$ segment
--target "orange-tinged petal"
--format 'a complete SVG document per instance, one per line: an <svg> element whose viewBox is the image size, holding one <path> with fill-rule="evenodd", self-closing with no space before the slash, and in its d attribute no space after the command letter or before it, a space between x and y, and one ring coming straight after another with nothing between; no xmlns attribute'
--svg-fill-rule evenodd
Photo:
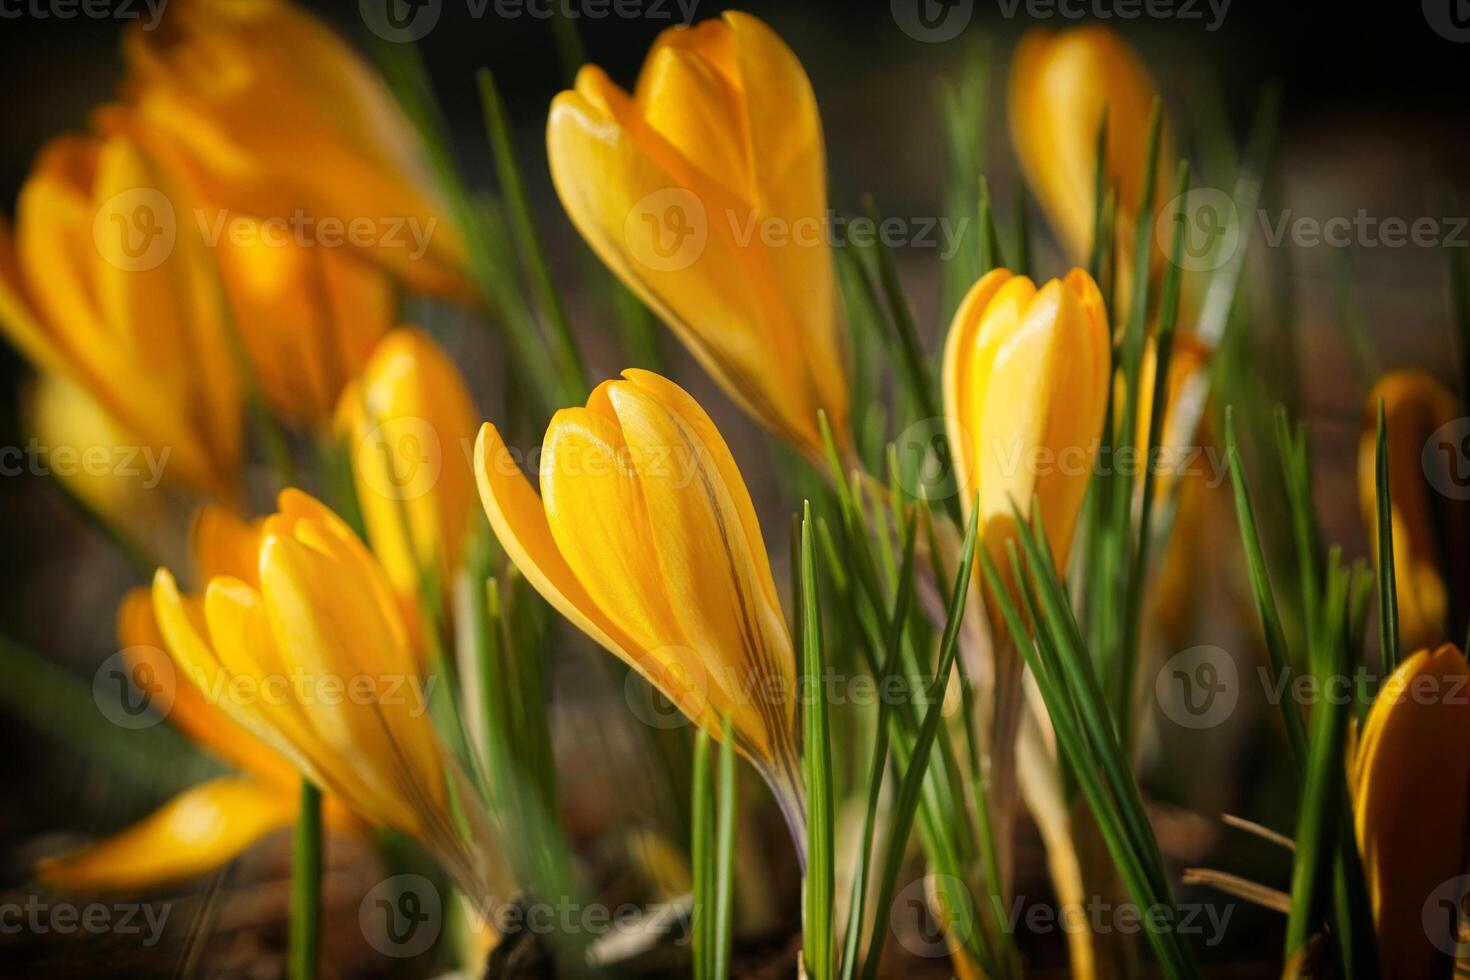
<svg viewBox="0 0 1470 980"><path fill-rule="evenodd" d="M209 505L196 512L191 531L191 545L198 581L206 583L218 576L231 576L258 588L258 553L260 538L259 524L247 522L228 509L215 505Z"/></svg>
<svg viewBox="0 0 1470 980"><path fill-rule="evenodd" d="M1353 768L1356 831L1375 919L1383 977L1415 978L1449 973L1450 961L1433 943L1454 942L1452 935L1432 937L1425 932L1425 908L1436 888L1466 872L1466 828L1470 821L1470 668L1454 645L1445 644L1432 652L1424 649L1403 662L1380 690L1365 724Z"/></svg>
<svg viewBox="0 0 1470 980"><path fill-rule="evenodd" d="M139 822L113 836L72 853L41 861L37 866L38 878L49 886L70 891L90 891L135 889L167 883L216 869L231 860L263 836L293 823L298 807L295 790L249 779L222 777L188 789Z"/></svg>

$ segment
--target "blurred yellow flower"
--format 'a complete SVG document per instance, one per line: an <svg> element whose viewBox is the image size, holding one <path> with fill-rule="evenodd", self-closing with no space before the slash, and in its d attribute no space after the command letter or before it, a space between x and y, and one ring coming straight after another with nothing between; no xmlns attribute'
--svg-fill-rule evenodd
<svg viewBox="0 0 1470 980"><path fill-rule="evenodd" d="M822 451L816 412L824 408L839 439L844 437L848 412L844 342L839 328L827 217L824 149L819 115L809 81L793 53L764 23L746 14L726 12L720 20L663 31L648 54L633 95L621 90L596 66L583 67L572 89L553 100L546 133L552 180L572 221L601 259L671 328L737 403L774 432L813 457Z"/></svg>
<svg viewBox="0 0 1470 980"><path fill-rule="evenodd" d="M1466 581L1464 549L1455 543L1465 541L1470 528L1465 502L1446 495L1438 486L1432 485L1425 465L1434 465L1433 474L1453 478L1438 467L1456 464L1433 452L1426 462L1423 452L1433 432L1464 414L1454 393L1422 371L1392 371L1382 377L1369 395L1359 447L1358 484L1363 516L1377 561L1376 431L1379 401L1384 405L1389 457L1388 474L1401 647L1408 650L1431 646L1464 633L1463 601L1455 598ZM1459 447L1451 447L1457 462Z"/></svg>
<svg viewBox="0 0 1470 980"><path fill-rule="evenodd" d="M1432 651L1425 648L1403 662L1381 688L1361 732L1351 772L1356 832L1375 920L1382 976L1389 978L1449 977L1452 961L1444 948L1455 949L1457 924L1464 920L1458 903L1464 889L1455 882L1467 869L1466 829L1470 821L1470 667L1454 644L1445 644ZM1442 901L1435 905L1437 889Z"/></svg>
<svg viewBox="0 0 1470 980"><path fill-rule="evenodd" d="M360 378L344 392L338 411L338 428L348 441L358 501L372 547L397 592L412 602L420 600L420 574L433 569L446 592L461 558L464 539L475 504L475 484L470 465L470 450L480 419L461 374L442 350L421 330L400 326L386 335L373 352Z"/></svg>
<svg viewBox="0 0 1470 980"><path fill-rule="evenodd" d="M801 837L802 792L796 758L794 653L760 530L745 483L721 435L700 406L682 389L654 373L632 369L594 389L585 408L562 409L550 421L541 452L539 498L493 424L485 423L476 446L475 470L486 515L510 558L548 602L587 635L636 669L696 723L719 737L722 715L730 715L736 744L770 783L797 838Z"/></svg>
<svg viewBox="0 0 1470 980"><path fill-rule="evenodd" d="M460 886L476 897L507 899L512 893L504 864L494 858L491 823L455 762L441 747L428 712L428 689L421 681L409 631L383 569L345 523L324 506L298 490L281 493L278 512L262 522L255 562L257 582L225 573L211 576L201 599L181 595L171 571L159 569L153 585L154 610L169 653L187 679L202 690L226 692L217 705L236 722L280 753L316 784L361 818L418 838L433 851ZM450 795L471 832L461 833L451 816Z"/></svg>
<svg viewBox="0 0 1470 980"><path fill-rule="evenodd" d="M340 240L416 288L434 292L462 293L463 243L433 185L424 147L384 82L344 42L306 12L282 0L175 0L153 30L133 29L125 36L126 93L140 120L157 138L171 142L188 162L209 203L286 224L314 241Z"/></svg>
<svg viewBox="0 0 1470 980"><path fill-rule="evenodd" d="M1117 193L1118 288L1125 291L1130 281L1131 255L1146 166L1150 115L1159 91L1136 53L1110 28L1093 24L1056 32L1038 26L1025 34L1013 57L1008 90L1010 129L1025 179L1073 261L1085 262L1092 248L1096 186L1096 135L1105 108L1107 113L1106 182ZM1154 191L1155 209L1168 201L1173 152L1166 129L1161 146Z"/></svg>
<svg viewBox="0 0 1470 980"><path fill-rule="evenodd" d="M19 195L15 239L0 225L0 328L32 364L85 390L130 439L159 457L167 453L167 476L224 500L234 499L241 446L242 399L217 285L201 240L179 228L173 202L183 200L137 144L123 135L103 137L66 136L53 139L40 153Z"/></svg>
<svg viewBox="0 0 1470 980"><path fill-rule="evenodd" d="M1080 506L1093 468L1107 405L1110 349L1106 317L1098 287L1083 269L1073 269L1064 280L1053 279L1038 289L1029 278L997 268L975 283L955 315L945 346L942 383L949 440L959 491L967 512L978 490L981 540L1000 569L1007 568L1006 542L1015 535L1013 506L1029 517L1034 497L1039 500L1056 569L1065 570Z"/></svg>
<svg viewBox="0 0 1470 980"><path fill-rule="evenodd" d="M227 863L267 833L292 824L297 811L300 778L292 763L235 723L215 702L218 690L203 689L174 669L154 616L150 591L141 587L130 592L118 609L117 636L128 673L149 696L150 705L191 740L238 772L189 788L137 823L108 838L71 853L44 860L37 865L38 877L50 886L69 890L128 889L160 884L203 873ZM196 516L192 544L198 576L231 575L254 584L258 529L220 508L208 507ZM344 824L346 815L329 799L327 813L330 823ZM197 610L201 601L193 596L188 600Z"/></svg>

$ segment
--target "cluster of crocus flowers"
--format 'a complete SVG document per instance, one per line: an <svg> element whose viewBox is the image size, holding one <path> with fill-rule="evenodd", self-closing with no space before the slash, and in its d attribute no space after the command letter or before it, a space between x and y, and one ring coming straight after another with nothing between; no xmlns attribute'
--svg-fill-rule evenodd
<svg viewBox="0 0 1470 980"><path fill-rule="evenodd" d="M163 712L174 727L235 772L189 788L134 825L72 853L46 859L37 868L39 878L51 886L76 891L147 887L209 871L226 863L267 833L287 826L296 818L300 777L292 762L232 720L217 704L222 688L204 688L172 667L154 612L151 590L139 587L126 596L117 614L117 635L130 676L145 680L152 708ZM207 507L196 516L192 532L192 559L201 581L226 575L258 588L259 526L245 523L223 508ZM326 813L330 822L341 825L346 815L333 803ZM202 601L196 595L188 600L198 609Z"/></svg>
<svg viewBox="0 0 1470 980"><path fill-rule="evenodd" d="M1065 569L1080 508L1091 475L1106 412L1111 357L1106 314L1098 287L1084 270L1074 269L1063 279L1053 279L1039 288L1028 278L998 268L979 279L958 308L944 347L942 383L949 443L958 490L967 509L978 496L981 540L999 569L1008 568L1007 543L1015 537L1015 511L1027 518L1038 505L1057 570Z"/></svg>
<svg viewBox="0 0 1470 980"><path fill-rule="evenodd" d="M388 333L373 351L361 374L343 393L337 412L337 429L348 442L358 502L368 537L395 590L409 602L419 602L426 574L433 573L440 589L446 591L457 569L476 500L469 455L480 417L464 381L449 357L422 330L401 326Z"/></svg>
<svg viewBox="0 0 1470 980"><path fill-rule="evenodd" d="M1151 111L1159 92L1142 61L1117 34L1102 25L1089 25L1058 32L1036 27L1022 39L1013 58L1008 89L1010 125L1013 141L1027 184L1045 209L1048 219L1074 261L1084 261L1093 247L1096 206L1097 134L1106 111L1105 187L1116 194L1120 290L1129 286L1134 226L1142 203ZM1171 167L1161 164L1155 174L1154 207L1167 201ZM1166 162L1174 159L1166 135L1159 159Z"/></svg>
<svg viewBox="0 0 1470 980"><path fill-rule="evenodd" d="M383 80L323 24L285 0L175 0L154 30L130 30L125 39L126 95L141 124L173 148L212 205L255 217L291 220L299 214L319 230L323 221L340 226L346 245L416 289L441 293L462 293L463 242L458 230L445 217L423 146Z"/></svg>
<svg viewBox="0 0 1470 980"><path fill-rule="evenodd" d="M1417 652L1402 663L1380 689L1361 731L1350 771L1356 833L1375 922L1382 976L1393 978L1449 977L1452 952L1462 940L1464 878L1467 866L1466 828L1470 823L1470 667L1457 647L1446 644Z"/></svg>
<svg viewBox="0 0 1470 980"><path fill-rule="evenodd" d="M721 19L663 32L648 54L633 94L623 91L594 65L580 70L573 88L553 101L546 131L550 169L558 193L575 226L607 266L670 327L734 399L765 426L814 458L822 451L817 411L825 411L840 439L847 428L847 388L827 221L824 151L820 120L810 83L794 54L765 24L746 14L728 12Z"/></svg>
<svg viewBox="0 0 1470 980"><path fill-rule="evenodd" d="M1377 514L1376 433L1380 402L1383 407L1388 449L1388 478L1393 551L1401 642L1409 650L1464 636L1466 605L1462 598L1470 574L1463 548L1456 546L1470 534L1470 517L1465 500L1452 495L1461 486L1459 432L1453 433L1443 445L1428 445L1435 433L1463 415L1459 401L1449 389L1422 371L1393 371L1381 378L1369 395L1359 447L1358 470L1359 495L1368 536L1377 544Z"/></svg>
<svg viewBox="0 0 1470 980"><path fill-rule="evenodd" d="M768 781L798 842L803 838L803 796L796 756L794 652L749 492L725 441L702 408L679 386L648 371L632 370L595 388L584 407L561 409L549 423L541 451L538 495L494 425L484 424L476 446L475 469L486 514L506 553L540 594L574 625L647 678L690 719L718 738L728 715L736 744Z"/></svg>
<svg viewBox="0 0 1470 980"><path fill-rule="evenodd" d="M251 551L253 575L212 574L200 595L184 594L169 570L159 569L151 593L159 630L169 654L188 682L201 691L222 691L215 705L238 725L277 752L345 808L371 824L392 827L425 843L464 890L479 898L508 899L514 893L506 867L494 853L495 830L457 764L440 743L428 711L428 690L420 681L420 655L383 567L346 524L326 507L298 490L285 490L279 498L279 511L260 523Z"/></svg>

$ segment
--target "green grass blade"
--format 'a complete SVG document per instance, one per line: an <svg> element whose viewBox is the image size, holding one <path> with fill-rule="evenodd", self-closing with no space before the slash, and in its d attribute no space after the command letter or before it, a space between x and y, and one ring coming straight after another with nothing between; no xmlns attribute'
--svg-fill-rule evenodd
<svg viewBox="0 0 1470 980"><path fill-rule="evenodd" d="M728 715L724 718L717 765L718 798L715 819L715 857L713 881L714 903L711 977L715 980L729 980L733 948L734 895L734 847L738 802L734 737L731 720Z"/></svg>
<svg viewBox="0 0 1470 980"><path fill-rule="evenodd" d="M1092 243L1088 264L1088 272L1096 281L1101 281L1105 254L1108 250L1107 225L1105 218L1107 191L1107 137L1108 109L1105 104L1100 115L1094 142L1094 210L1092 230Z"/></svg>
<svg viewBox="0 0 1470 980"><path fill-rule="evenodd" d="M1343 758L1348 710L1343 698L1324 698L1315 708L1311 722L1308 759L1303 797L1298 817L1292 879L1291 906L1287 924L1285 953L1288 957L1302 947L1325 918L1341 796L1344 787ZM1314 640L1313 664L1320 690L1331 690L1326 685L1330 678L1344 675L1346 669L1344 627L1347 584L1345 575L1334 561L1330 563L1321 628Z"/></svg>
<svg viewBox="0 0 1470 980"><path fill-rule="evenodd" d="M576 404L585 400L588 387L585 369L573 338L564 307L549 268L517 160L504 104L490 70L483 66L476 75L486 130L495 162L497 174L509 215L511 230L524 274L550 327L550 350L560 381L560 396L563 403Z"/></svg>
<svg viewBox="0 0 1470 980"><path fill-rule="evenodd" d="M978 213L981 250L981 269L983 274L1007 265L997 229L987 179L982 175L979 179L979 196Z"/></svg>
<svg viewBox="0 0 1470 980"><path fill-rule="evenodd" d="M1292 661L1272 588L1235 433L1233 408L1226 407L1226 451L1240 533L1255 602L1264 635L1267 652L1273 672L1289 686L1292 682ZM1304 769L1307 755L1306 732L1300 712L1294 700L1284 697L1280 703L1287 740L1299 770Z"/></svg>
<svg viewBox="0 0 1470 980"><path fill-rule="evenodd" d="M830 980L833 974L834 826L832 760L824 680L825 676L823 645L810 501L804 504L799 546L801 657L805 679L803 686L804 748L803 763L807 794L807 867L803 916L803 952L807 974L815 980Z"/></svg>
<svg viewBox="0 0 1470 980"><path fill-rule="evenodd" d="M895 801L879 885L877 907L884 912L890 907L900 865L919 802L931 749L939 732L945 691L953 667L975 553L979 508L978 503L973 507L967 528L954 587L950 595L940 650L940 662L930 694L930 699L910 757L907 770ZM880 922L868 949L862 975L865 980L875 977L887 933L886 923ZM991 976L996 972L992 963L986 971Z"/></svg>

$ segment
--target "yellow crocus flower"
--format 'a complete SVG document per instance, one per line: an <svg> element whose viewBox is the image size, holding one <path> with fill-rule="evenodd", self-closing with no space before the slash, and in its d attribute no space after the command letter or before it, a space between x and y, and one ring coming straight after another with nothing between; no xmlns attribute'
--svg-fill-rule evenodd
<svg viewBox="0 0 1470 980"><path fill-rule="evenodd" d="M770 783L796 836L800 839L802 794L796 758L794 653L750 496L727 445L703 409L682 389L657 374L631 369L594 389L585 407L562 409L550 421L540 455L539 498L495 426L486 422L476 443L475 470L485 511L508 556L548 602L588 636L635 668L693 721L719 738L722 716L730 715L736 744Z"/></svg>
<svg viewBox="0 0 1470 980"><path fill-rule="evenodd" d="M1460 651L1450 643L1433 650L1423 649L1403 662L1381 688L1363 728L1351 771L1356 834L1374 915L1382 975L1387 978L1450 977L1452 962L1444 947L1454 948L1457 926L1463 915L1456 879L1467 872L1467 829L1470 819L1470 669Z"/></svg>
<svg viewBox="0 0 1470 980"><path fill-rule="evenodd" d="M492 826L454 760L441 747L428 712L428 689L421 683L410 632L382 566L337 515L301 491L288 489L279 496L279 511L262 522L255 558L256 582L227 574L213 575L200 598L182 595L170 570L159 569L153 585L153 607L169 653L184 676L201 690L225 692L216 704L237 723L277 751L345 807L369 823L392 827L424 842L461 887L476 898L507 900L514 892L505 865L493 857ZM471 833L462 833L451 818L451 794ZM235 697L236 689L256 693Z"/></svg>
<svg viewBox="0 0 1470 980"><path fill-rule="evenodd" d="M1463 558L1454 543L1464 541L1470 530L1464 501L1447 496L1426 479L1424 449L1433 432L1464 414L1454 393L1420 370L1390 371L1375 385L1367 401L1358 457L1358 485L1363 517L1377 562L1376 430L1379 402L1384 405L1389 457L1388 473L1401 646L1408 649L1430 646L1464 633L1463 612L1452 599L1465 581ZM1430 459L1443 466L1446 460L1432 448ZM1459 446L1450 446L1454 458L1447 465L1458 463Z"/></svg>
<svg viewBox="0 0 1470 980"><path fill-rule="evenodd" d="M218 290L203 244L178 217L173 203L183 199L137 143L123 135L58 137L42 149L19 195L15 239L0 225L0 328L37 369L69 380L89 393L124 432L158 456L168 452L167 475L221 499L233 499L241 449L242 400Z"/></svg>
<svg viewBox="0 0 1470 980"><path fill-rule="evenodd" d="M1013 506L1029 516L1033 498L1038 499L1056 569L1065 569L1080 506L1092 471L1106 410L1110 355L1106 316L1098 287L1084 270L1074 269L1063 280L1053 279L1038 289L1030 279L998 268L982 277L972 288L957 311L946 342L942 371L946 421L959 492L968 512L978 490L981 539L1000 569L1008 568L1005 544L1015 534Z"/></svg>
<svg viewBox="0 0 1470 980"><path fill-rule="evenodd" d="M825 410L839 439L846 430L848 399L828 230L824 151L820 120L810 82L793 53L764 23L744 13L726 12L721 19L663 31L647 55L634 94L625 93L594 65L580 70L573 90L560 93L552 103L546 134L553 183L572 221L604 263L668 325L737 403L767 427L812 457L822 453L817 411Z"/></svg>
<svg viewBox="0 0 1470 980"><path fill-rule="evenodd" d="M154 30L130 29L124 40L128 98L143 125L187 158L209 201L234 211L280 220L306 219L309 234L338 237L418 290L462 293L463 243L433 185L424 147L383 80L325 25L295 5L281 0L174 0ZM354 221L363 233L352 234Z"/></svg>
<svg viewBox="0 0 1470 980"><path fill-rule="evenodd" d="M201 688L173 668L155 618L149 589L139 587L128 594L118 609L117 634L129 674L148 691L153 707L186 736L236 772L187 789L132 826L77 851L43 860L37 867L38 877L51 887L79 891L148 887L210 871L233 859L262 836L292 823L297 812L300 777L291 762L241 727L217 706L218 690ZM255 559L259 530L220 508L207 507L197 515L192 534L193 559L201 579L227 574L256 584ZM340 807L329 799L326 813L330 823L342 825L348 822ZM198 597L187 600L198 609Z"/></svg>
<svg viewBox="0 0 1470 980"><path fill-rule="evenodd" d="M1135 52L1110 28L1094 24L1056 32L1038 26L1027 33L1014 53L1008 88L1010 126L1014 145L1027 183L1074 262L1085 262L1092 248L1095 208L1096 138L1103 111L1107 111L1106 182L1116 192L1120 291L1129 288L1135 222L1141 205L1151 111L1159 90ZM1168 201L1173 154L1166 130L1162 141L1154 191L1155 209Z"/></svg>
<svg viewBox="0 0 1470 980"><path fill-rule="evenodd" d="M465 536L475 504L475 485L470 466L470 449L480 418L466 384L451 359L425 334L416 328L400 327L389 332L375 348L360 377L344 393L338 409L338 427L348 441L358 500L371 544L396 590L410 601L419 600L420 574L434 568L445 591L458 567Z"/></svg>

